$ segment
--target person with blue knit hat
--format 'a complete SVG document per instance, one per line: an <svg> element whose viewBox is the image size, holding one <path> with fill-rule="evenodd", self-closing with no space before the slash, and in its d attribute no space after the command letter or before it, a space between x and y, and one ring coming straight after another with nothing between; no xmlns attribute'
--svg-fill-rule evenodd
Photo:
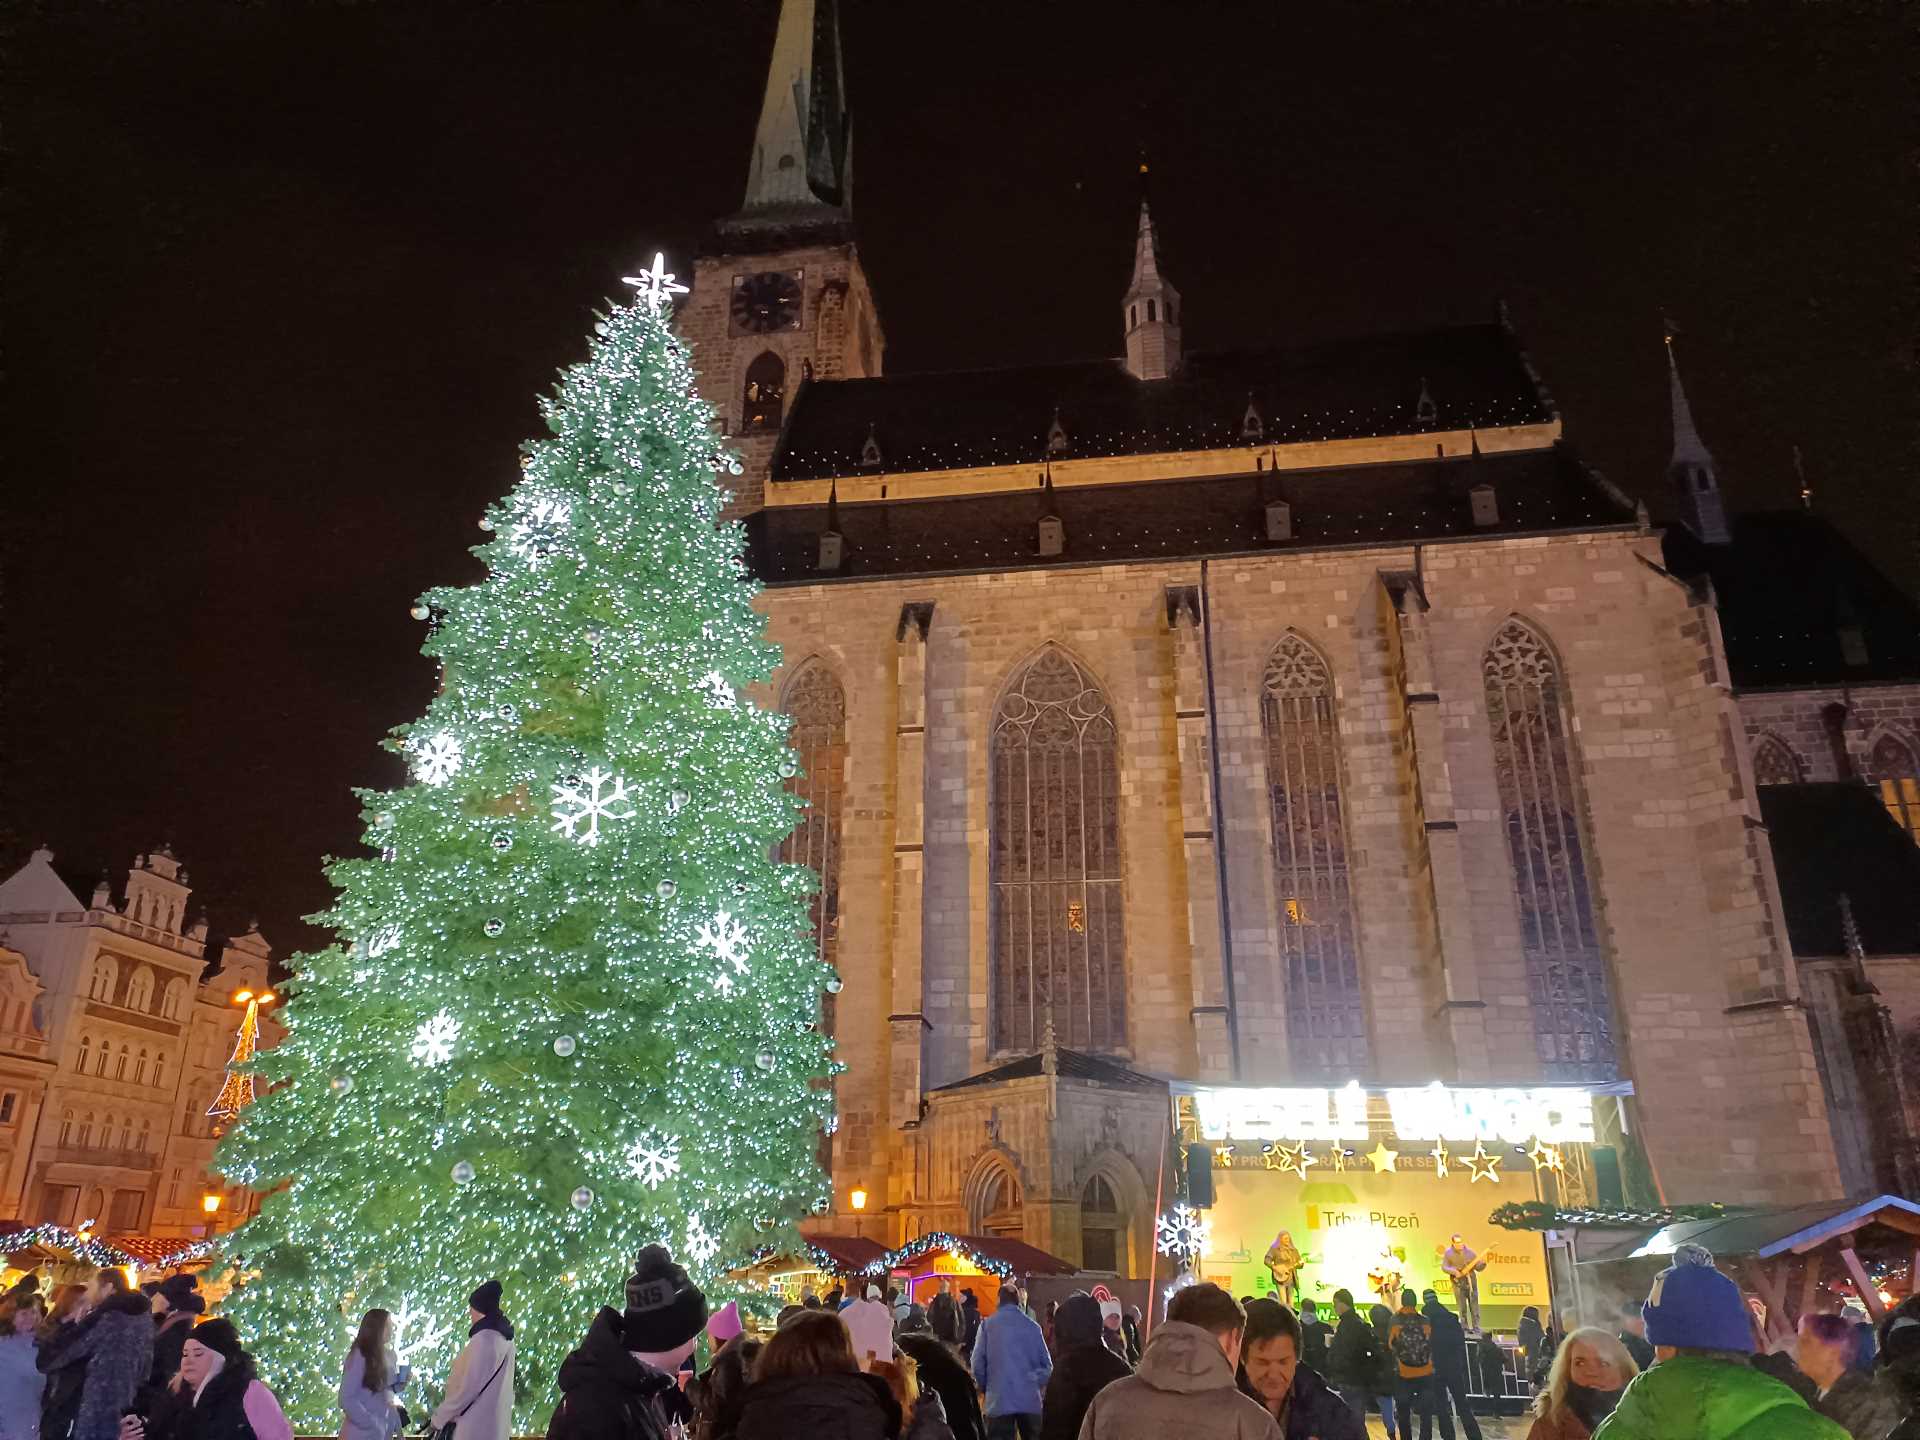
<svg viewBox="0 0 1920 1440"><path fill-rule="evenodd" d="M1628 1386L1613 1412L1594 1433L1593 1440L1824 1440L1847 1440L1847 1431L1813 1412L1794 1390L1753 1367L1754 1335L1751 1314L1737 1284L1713 1265L1711 1255L1699 1246L1688 1246L1686 1255L1675 1253L1675 1264L1656 1277L1643 1311L1646 1341L1653 1346L1656 1363Z"/></svg>

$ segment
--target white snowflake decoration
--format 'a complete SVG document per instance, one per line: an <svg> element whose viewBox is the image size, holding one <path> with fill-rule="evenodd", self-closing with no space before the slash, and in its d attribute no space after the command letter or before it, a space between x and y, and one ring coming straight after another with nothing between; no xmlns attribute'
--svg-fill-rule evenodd
<svg viewBox="0 0 1920 1440"><path fill-rule="evenodd" d="M724 710L734 710L738 704L735 691L721 674L716 669L703 677L698 686L711 707Z"/></svg>
<svg viewBox="0 0 1920 1440"><path fill-rule="evenodd" d="M549 495L539 495L534 497L514 524L508 543L509 552L530 563L539 563L558 549L565 537L570 520L570 505L565 498Z"/></svg>
<svg viewBox="0 0 1920 1440"><path fill-rule="evenodd" d="M441 731L416 744L415 774L422 782L431 786L439 786L451 779L459 770L462 760L462 747L459 738L451 732Z"/></svg>
<svg viewBox="0 0 1920 1440"><path fill-rule="evenodd" d="M374 959L391 950L400 942L402 935L400 927L396 925L389 925L378 930L365 941L365 951L367 958Z"/></svg>
<svg viewBox="0 0 1920 1440"><path fill-rule="evenodd" d="M392 1314L392 1334L398 1360L405 1362L422 1349L435 1349L449 1336L450 1325L432 1319L430 1310L414 1310L410 1300L403 1300L400 1308ZM409 1340L403 1338L413 1325L423 1321L426 1325L419 1335Z"/></svg>
<svg viewBox="0 0 1920 1440"><path fill-rule="evenodd" d="M1185 1203L1178 1203L1171 1212L1158 1218L1156 1226L1157 1246L1160 1252L1188 1265L1203 1254L1208 1241L1210 1226L1206 1218Z"/></svg>
<svg viewBox="0 0 1920 1440"><path fill-rule="evenodd" d="M746 952L750 937L745 927L728 912L723 910L716 914L713 921L701 924L696 933L696 946L713 951L714 958L732 970L722 968L714 982L723 995L730 995L734 985L734 974L747 974Z"/></svg>
<svg viewBox="0 0 1920 1440"><path fill-rule="evenodd" d="M664 272L664 254L656 252L651 268L638 276L623 277L623 283L638 287L637 299L645 303L651 311L658 313L663 303L670 303L672 295L688 293L688 287L677 283L672 272Z"/></svg>
<svg viewBox="0 0 1920 1440"><path fill-rule="evenodd" d="M629 1167L636 1179L650 1189L654 1189L679 1172L678 1143L671 1137L660 1137L649 1131L629 1148L626 1156Z"/></svg>
<svg viewBox="0 0 1920 1440"><path fill-rule="evenodd" d="M429 1067L441 1065L450 1061L461 1032L460 1021L443 1009L417 1028L410 1052L415 1061Z"/></svg>
<svg viewBox="0 0 1920 1440"><path fill-rule="evenodd" d="M685 1254L695 1267L704 1267L717 1255L719 1247L718 1240L706 1228L698 1212L690 1212L686 1231Z"/></svg>
<svg viewBox="0 0 1920 1440"><path fill-rule="evenodd" d="M597 766L588 771L584 779L570 777L553 784L552 829L589 846L597 846L600 841L600 821L623 821L633 818L637 813L630 801L628 781Z"/></svg>

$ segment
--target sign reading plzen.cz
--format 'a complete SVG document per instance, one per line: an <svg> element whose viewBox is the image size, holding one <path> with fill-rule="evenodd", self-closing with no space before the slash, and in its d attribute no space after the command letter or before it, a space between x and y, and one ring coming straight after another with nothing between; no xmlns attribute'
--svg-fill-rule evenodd
<svg viewBox="0 0 1920 1440"><path fill-rule="evenodd" d="M1520 1145L1535 1139L1547 1143L1590 1142L1595 1138L1591 1092L1571 1087L1499 1088L1451 1087L1435 1082L1423 1087L1391 1088L1384 1091L1393 1134L1403 1141L1424 1140L1456 1142L1497 1141ZM1375 1138L1366 1092L1354 1081L1340 1088L1200 1087L1191 1092L1201 1138L1210 1140L1365 1141Z"/></svg>

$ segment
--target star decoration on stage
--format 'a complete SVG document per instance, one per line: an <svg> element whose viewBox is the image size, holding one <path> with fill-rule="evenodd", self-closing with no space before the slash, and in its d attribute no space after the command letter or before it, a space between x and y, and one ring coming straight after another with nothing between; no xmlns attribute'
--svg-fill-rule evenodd
<svg viewBox="0 0 1920 1440"><path fill-rule="evenodd" d="M1549 1170L1561 1174L1565 1168L1560 1150L1536 1138L1532 1147L1527 1153L1536 1171Z"/></svg>
<svg viewBox="0 0 1920 1440"><path fill-rule="evenodd" d="M1349 1151L1337 1145L1330 1152L1330 1159L1333 1170L1337 1172L1345 1172L1348 1167Z"/></svg>
<svg viewBox="0 0 1920 1440"><path fill-rule="evenodd" d="M1435 1171L1437 1178L1445 1178L1449 1172L1449 1165L1451 1158L1443 1141L1437 1143L1433 1150L1429 1152L1435 1163Z"/></svg>
<svg viewBox="0 0 1920 1440"><path fill-rule="evenodd" d="M1399 1152L1389 1149L1382 1141L1376 1143L1376 1147L1367 1156L1374 1168L1374 1173L1397 1173L1397 1163Z"/></svg>
<svg viewBox="0 0 1920 1440"><path fill-rule="evenodd" d="M664 254L656 252L651 268L637 276L623 277L623 282L636 287L638 293L636 298L646 303L651 310L658 313L664 303L670 304L673 295L689 293L688 287L677 283L673 274L664 270Z"/></svg>
<svg viewBox="0 0 1920 1440"><path fill-rule="evenodd" d="M1463 1161L1471 1173L1471 1181L1476 1183L1484 1179L1497 1184L1499 1179L1498 1171L1499 1157L1486 1151L1483 1143L1476 1142L1474 1152Z"/></svg>
<svg viewBox="0 0 1920 1440"><path fill-rule="evenodd" d="M1278 1160L1277 1169L1294 1173L1301 1179L1305 1180L1308 1167L1318 1162L1304 1143L1278 1146L1275 1153Z"/></svg>

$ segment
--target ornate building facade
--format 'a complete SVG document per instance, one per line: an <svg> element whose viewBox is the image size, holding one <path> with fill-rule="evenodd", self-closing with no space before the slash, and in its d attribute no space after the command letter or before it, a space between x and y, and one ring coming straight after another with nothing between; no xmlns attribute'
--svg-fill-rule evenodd
<svg viewBox="0 0 1920 1440"><path fill-rule="evenodd" d="M251 1193L225 1184L211 1169L219 1123L207 1113L222 1090L237 1035L249 1013L258 1015L260 1046L272 1046L281 1033L268 1008L247 1008L247 1000L267 996L270 949L256 930L227 940L211 969L206 924L186 920L190 889L184 868L165 847L136 858L119 904L103 878L83 904L43 848L0 886L0 1161L6 1213L26 1223L53 1222L73 1227L91 1219L102 1235L197 1236L241 1222L255 1207Z"/></svg>
<svg viewBox="0 0 1920 1440"><path fill-rule="evenodd" d="M1448 1141L1473 1105L1539 1106L1530 1136L1556 1169L1536 1182L1508 1148L1509 1199L1537 1193L1785 1202L1841 1190L1823 1089L1712 591L1675 572L1642 506L1579 462L1562 438L1560 416L1504 317L1483 325L1230 355L1196 352L1145 201L1114 249L1113 359L945 375L885 375L883 333L854 235L832 0L786 0L742 210L714 226L680 317L710 398L748 461L735 501L785 666L765 699L791 712L807 816L786 852L820 868L819 945L840 976L827 1012L841 1062L827 1227L897 1243L932 1230L1015 1235L1088 1267L1142 1276L1201 1106L1228 1106L1299 1169L1347 1170L1355 1133L1379 1138L1375 1174L1454 1186ZM1429 1160L1409 1152L1432 1081L1452 1109Z"/></svg>

